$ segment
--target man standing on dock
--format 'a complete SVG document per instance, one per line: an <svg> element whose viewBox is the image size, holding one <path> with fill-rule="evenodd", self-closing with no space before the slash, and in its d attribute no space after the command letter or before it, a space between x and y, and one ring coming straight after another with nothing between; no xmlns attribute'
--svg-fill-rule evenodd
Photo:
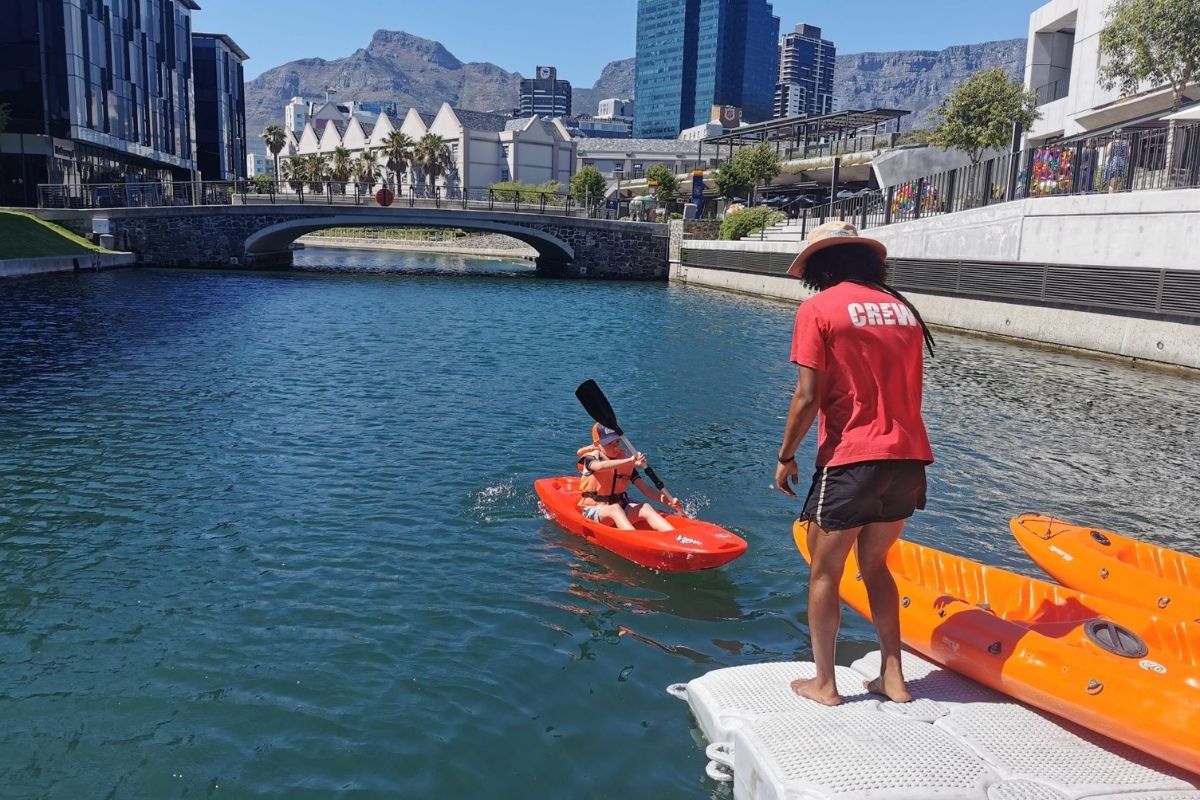
<svg viewBox="0 0 1200 800"><path fill-rule="evenodd" d="M841 704L834 673L836 640L841 618L839 586L850 550L855 546L881 648L881 675L864 686L898 703L911 700L901 669L898 592L886 563L887 554L915 509L925 508L926 466L934 460L921 414L923 372L922 341L932 347L932 339L917 310L901 295L886 285L886 248L881 242L860 236L852 224L831 221L814 229L788 271L818 293L802 303L796 314L791 359L799 368L799 378L790 405L776 472L776 485L785 495L796 496L790 484L798 479L795 451L820 412L820 430L816 469L801 517L809 521L808 546L811 556L808 616L816 677L791 683L797 694L827 705Z"/></svg>

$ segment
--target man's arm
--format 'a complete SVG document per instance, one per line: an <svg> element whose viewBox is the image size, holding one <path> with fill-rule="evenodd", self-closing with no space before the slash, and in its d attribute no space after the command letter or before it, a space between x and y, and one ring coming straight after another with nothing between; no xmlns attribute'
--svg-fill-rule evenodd
<svg viewBox="0 0 1200 800"><path fill-rule="evenodd" d="M820 391L819 372L809 367L800 366L797 384L789 408L782 444L779 450L775 476L776 486L782 492L790 496L796 496L789 482L798 480L798 469L795 459L795 452L810 428L818 412L820 403Z"/></svg>

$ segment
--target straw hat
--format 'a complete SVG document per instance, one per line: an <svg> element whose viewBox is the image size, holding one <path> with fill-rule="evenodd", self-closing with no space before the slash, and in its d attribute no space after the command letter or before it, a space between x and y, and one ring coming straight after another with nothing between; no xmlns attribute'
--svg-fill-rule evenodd
<svg viewBox="0 0 1200 800"><path fill-rule="evenodd" d="M808 233L803 249L791 264L787 274L794 277L803 278L808 259L817 252L839 244L858 244L865 245L873 249L884 259L887 254L886 246L878 240L860 236L855 226L845 221L831 221L818 226Z"/></svg>

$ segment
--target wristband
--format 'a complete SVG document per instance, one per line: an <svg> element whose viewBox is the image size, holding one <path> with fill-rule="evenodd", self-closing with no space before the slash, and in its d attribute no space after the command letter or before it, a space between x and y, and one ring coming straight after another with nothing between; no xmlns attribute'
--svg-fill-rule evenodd
<svg viewBox="0 0 1200 800"><path fill-rule="evenodd" d="M796 459L795 455L785 459L781 457L777 457L778 463L785 465L793 463Z"/></svg>

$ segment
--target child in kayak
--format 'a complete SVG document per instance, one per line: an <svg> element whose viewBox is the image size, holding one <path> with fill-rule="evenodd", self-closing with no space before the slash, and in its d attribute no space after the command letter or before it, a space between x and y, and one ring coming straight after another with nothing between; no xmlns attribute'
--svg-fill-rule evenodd
<svg viewBox="0 0 1200 800"><path fill-rule="evenodd" d="M646 458L641 452L630 457L621 445L621 437L617 432L597 423L592 427L592 444L579 449L577 466L581 473L580 484L581 499L579 505L584 516L591 521L611 524L621 530L634 530L634 521L642 520L654 530L670 531L675 529L661 514L648 503L631 502L626 490L631 484L649 499L655 499L677 510L683 505L664 486L660 492L638 472L638 467L646 467Z"/></svg>

